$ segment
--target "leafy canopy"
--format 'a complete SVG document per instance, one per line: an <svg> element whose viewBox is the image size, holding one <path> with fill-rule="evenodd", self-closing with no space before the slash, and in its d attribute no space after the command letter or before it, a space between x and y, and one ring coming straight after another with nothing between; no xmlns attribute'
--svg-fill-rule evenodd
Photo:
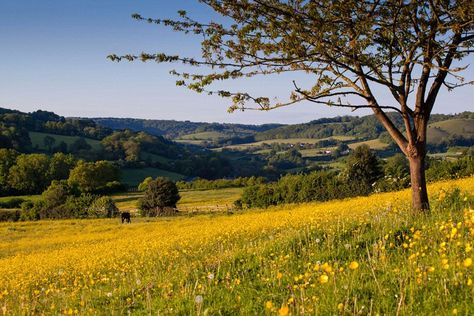
<svg viewBox="0 0 474 316"><path fill-rule="evenodd" d="M225 23L203 23L192 19L185 11L181 11L179 20L145 18L138 14L132 15L135 19L168 26L176 31L195 34L203 37L201 58L186 57L175 55L142 53L138 55L109 55L110 60L119 61L123 59L162 62L179 62L194 66L208 66L205 70L192 73L171 71L181 78L176 82L193 90L232 98L231 112L237 109L254 109L267 110L292 104L305 100L328 105L349 107L354 109L371 107L405 154L409 154L408 144L414 146L418 140L424 143L424 125L416 121L420 118L428 119L440 88L444 85L450 89L466 84L458 73L465 68L452 66L455 61L463 58L472 51L474 10L470 0L397 1L391 0L370 1L348 0L343 1L325 0L319 1L297 0L199 0L227 19ZM301 72L314 76L314 83L310 86L302 88L296 81L288 101L272 103L269 96L255 96L248 93L225 90L213 90L212 84L224 80L284 73ZM374 86L382 86L388 89L395 102L391 104L379 104L373 93ZM385 114L388 109L403 115L407 131L405 136L396 128ZM408 98L414 91L416 95L412 101ZM257 107L248 105L253 102Z"/></svg>

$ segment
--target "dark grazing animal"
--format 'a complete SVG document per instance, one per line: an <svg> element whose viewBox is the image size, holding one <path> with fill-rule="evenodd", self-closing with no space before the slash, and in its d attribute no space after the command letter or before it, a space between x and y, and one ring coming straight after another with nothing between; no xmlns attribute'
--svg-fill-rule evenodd
<svg viewBox="0 0 474 316"><path fill-rule="evenodd" d="M124 222L131 223L131 217L129 212L122 212L121 215L122 225Z"/></svg>

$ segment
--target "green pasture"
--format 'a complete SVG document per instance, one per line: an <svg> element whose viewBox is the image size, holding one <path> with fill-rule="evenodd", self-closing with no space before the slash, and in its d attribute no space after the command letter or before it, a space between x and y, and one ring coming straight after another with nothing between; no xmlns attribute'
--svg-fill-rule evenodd
<svg viewBox="0 0 474 316"><path fill-rule="evenodd" d="M40 199L41 197L41 195L22 195L20 196L10 196L0 197L0 202L6 202L12 199L17 198L22 199L26 201L36 201Z"/></svg>
<svg viewBox="0 0 474 316"><path fill-rule="evenodd" d="M36 132L29 132L29 136L31 140L33 148L34 146L42 150L46 150L47 148L44 143L44 138L47 136L53 137L55 140L53 147L58 145L62 142L66 143L69 146L80 138L82 137L77 136L69 136L52 134L48 133ZM90 145L92 149L97 151L102 149L102 145L101 145L100 141L88 138L84 138L86 142Z"/></svg>
<svg viewBox="0 0 474 316"><path fill-rule="evenodd" d="M217 139L228 137L228 135L224 133L213 131L209 131L211 132L201 132L190 134L184 135L180 137L180 140L219 140Z"/></svg>
<svg viewBox="0 0 474 316"><path fill-rule="evenodd" d="M244 150L251 147L256 147L261 146L264 144L286 144L290 145L303 144L316 144L321 141L328 140L335 140L345 142L352 141L356 138L352 136L344 136L333 136L325 138L298 138L280 139L276 139L264 140L245 144L233 145L222 147L228 149L240 150Z"/></svg>
<svg viewBox="0 0 474 316"><path fill-rule="evenodd" d="M474 136L474 120L466 119L450 119L452 120L447 120L433 123L429 124L429 128L434 128L436 127L445 131L450 134L463 135L467 136L468 135Z"/></svg>
<svg viewBox="0 0 474 316"><path fill-rule="evenodd" d="M383 150L387 148L388 146L389 145L383 142L379 139L373 139L371 140L365 141L348 144L349 148L354 149L359 146L364 145L368 145L371 149L378 150Z"/></svg>
<svg viewBox="0 0 474 316"><path fill-rule="evenodd" d="M184 175L156 168L150 168L130 169L126 168L121 170L121 182L127 185L132 186L136 186L142 182L145 178L150 177L154 178L159 177L165 177L169 178L174 181L185 179Z"/></svg>

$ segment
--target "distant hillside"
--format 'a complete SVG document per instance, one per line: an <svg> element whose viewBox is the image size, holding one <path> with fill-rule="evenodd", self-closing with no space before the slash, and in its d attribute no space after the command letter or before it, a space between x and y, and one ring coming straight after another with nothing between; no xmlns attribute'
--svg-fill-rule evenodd
<svg viewBox="0 0 474 316"><path fill-rule="evenodd" d="M443 121L433 123L428 125L428 136L431 142L436 143L442 142L446 137L461 136L465 138L470 139L474 138L474 114L471 113L471 118L468 116L464 118L455 118Z"/></svg>
<svg viewBox="0 0 474 316"><path fill-rule="evenodd" d="M386 132L384 128L372 114L364 117L350 116L346 116L331 118L325 118L312 121L308 123L283 126L256 134L255 139L259 141L286 138L314 138L318 139L327 137L344 135L345 136L355 136L360 139L366 139L366 140L378 138ZM430 121L430 126L438 127L449 135L468 136L472 136L472 131L474 124L474 113L470 112L464 112L459 114L454 115L432 114ZM389 115L396 125L403 130L403 122L401 116L395 113L389 113ZM463 123L458 125L459 121Z"/></svg>
<svg viewBox="0 0 474 316"><path fill-rule="evenodd" d="M161 135L181 143L197 145L208 148L245 148L239 145L247 144L251 146L266 141L288 139L311 139L320 140L337 136L349 136L362 141L375 140L381 138L388 142L389 138L384 128L372 114L364 117L350 116L343 116L332 118L324 118L301 124L286 125L278 124L254 125L207 123L200 123L183 121L107 118L98 118L92 119L97 123L112 129L129 129L137 131L143 131L155 135ZM473 131L474 127L474 113L468 112L452 115L432 114L428 132L430 144L438 145L448 140L464 138L468 140L474 139ZM393 113L388 114L398 127L403 130L404 126L400 115Z"/></svg>
<svg viewBox="0 0 474 316"><path fill-rule="evenodd" d="M181 139L182 136L186 136L189 140L191 134L210 133L216 133L224 137L245 137L281 126L282 124L249 125L239 124L213 123L167 120L154 120L142 119L120 118L93 118L94 121L103 126L114 129L128 129L136 131L144 131L153 135L162 136L172 139ZM197 137L202 137L202 134Z"/></svg>
<svg viewBox="0 0 474 316"><path fill-rule="evenodd" d="M121 168L126 178L124 182L136 184L145 174L170 176L175 179L199 177L207 179L244 176L263 176L277 180L282 174L302 172L332 165L358 145L367 144L385 158L399 150L373 115L361 117L346 116L320 119L303 124L286 125L278 124L254 125L185 122L164 120L123 119L105 118L65 118L54 113L41 110L29 113L0 108L0 148L12 148L21 153L41 153L49 155L59 152L71 154L78 158L90 161L109 160ZM474 112L465 112L454 115L433 115L428 129L430 153L446 152L450 148L457 146L474 146ZM394 113L389 113L396 125L402 126L401 118Z"/></svg>
<svg viewBox="0 0 474 316"><path fill-rule="evenodd" d="M210 152L198 147L191 147L174 142L162 136L152 135L142 131L134 131L127 129L115 130L101 125L90 119L76 118L65 118L54 113L40 110L30 113L0 108L0 148L6 148L13 149L20 153L39 153L49 155L60 152L75 155L73 157L90 161L105 160L112 161L123 170L129 170L124 175L135 174L133 181L126 179L125 183L130 183L137 180L143 174L142 170L154 170L150 175L163 174L174 178L199 177L212 179L231 176L232 168L227 160L215 153Z"/></svg>

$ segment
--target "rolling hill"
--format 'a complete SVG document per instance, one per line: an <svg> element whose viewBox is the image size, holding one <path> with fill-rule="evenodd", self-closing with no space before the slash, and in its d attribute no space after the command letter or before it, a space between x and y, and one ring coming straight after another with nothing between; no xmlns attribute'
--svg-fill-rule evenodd
<svg viewBox="0 0 474 316"><path fill-rule="evenodd" d="M304 139L320 140L329 138L344 137L356 138L362 141L374 140L386 135L385 130L372 114L364 117L350 116L345 116L330 118L323 118L306 123L289 125L276 124L256 125L229 124L185 122L160 120L131 119L111 118L93 118L95 122L109 128L116 129L129 128L133 130L145 131L155 135L162 135L177 142L201 146L208 148L245 148L264 143L293 143L297 140ZM438 144L447 138L460 137L467 139L474 139L474 112L465 112L452 115L432 114L428 132L430 143ZM394 113L388 113L396 125L403 129L402 119Z"/></svg>

